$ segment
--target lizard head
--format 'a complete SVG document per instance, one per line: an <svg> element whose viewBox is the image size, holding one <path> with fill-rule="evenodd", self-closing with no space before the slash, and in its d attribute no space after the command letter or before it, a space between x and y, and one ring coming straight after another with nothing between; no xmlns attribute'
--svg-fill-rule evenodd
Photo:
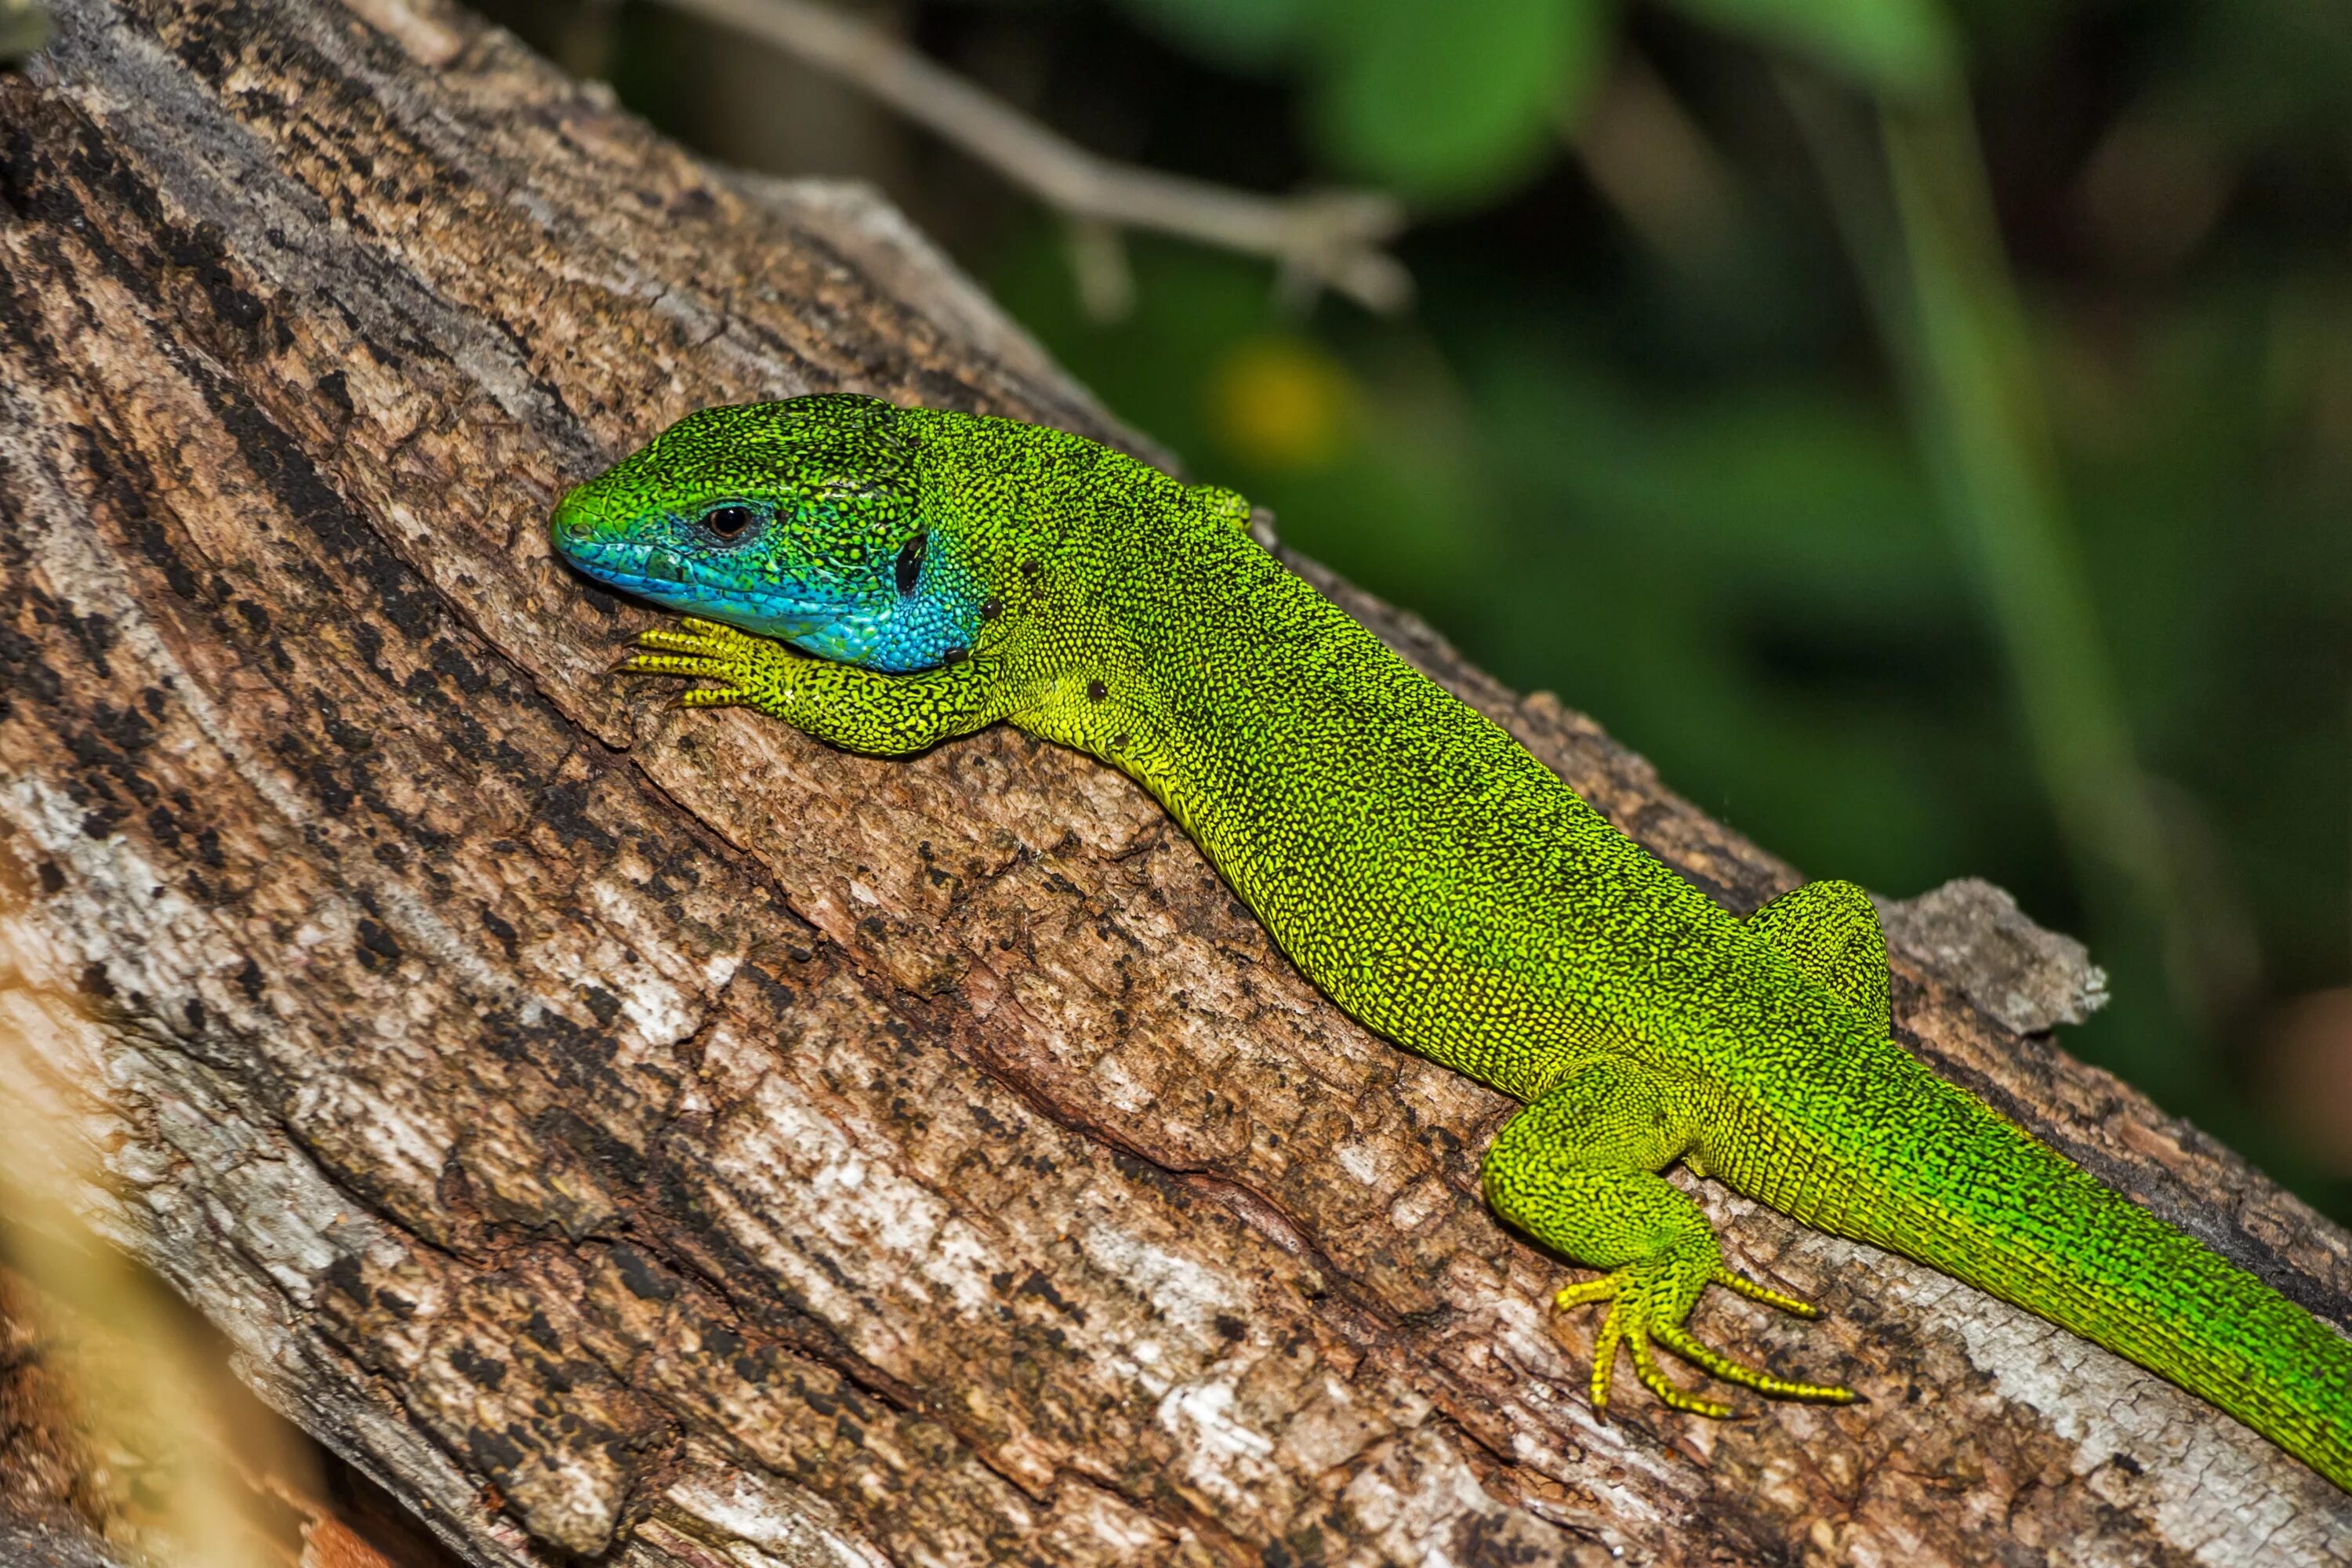
<svg viewBox="0 0 2352 1568"><path fill-rule="evenodd" d="M928 668L973 640L983 595L950 550L934 548L921 504L916 443L893 405L873 397L825 395L703 410L677 421L647 446L568 493L550 521L553 547L566 561L593 579L665 606L786 640L815 655L894 672Z"/></svg>

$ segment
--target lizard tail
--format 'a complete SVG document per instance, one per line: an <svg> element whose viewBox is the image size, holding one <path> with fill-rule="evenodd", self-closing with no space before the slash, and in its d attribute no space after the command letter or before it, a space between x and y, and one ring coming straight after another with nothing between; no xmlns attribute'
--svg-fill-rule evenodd
<svg viewBox="0 0 2352 1568"><path fill-rule="evenodd" d="M1963 1119L1976 1123L1962 1139L1936 1139L1948 1158L1911 1166L1910 1194L1895 1198L1853 1230L2009 1300L2134 1361L2228 1412L2352 1492L2352 1341L2201 1244L2108 1188L1983 1105L1970 1101ZM1928 1194L1917 1183L1923 1172L1933 1172Z"/></svg>

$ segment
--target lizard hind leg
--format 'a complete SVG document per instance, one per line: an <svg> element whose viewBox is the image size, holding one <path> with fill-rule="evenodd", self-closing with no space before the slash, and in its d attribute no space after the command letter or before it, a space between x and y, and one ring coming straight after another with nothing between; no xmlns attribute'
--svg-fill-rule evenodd
<svg viewBox="0 0 2352 1568"><path fill-rule="evenodd" d="M1718 1379L1769 1396L1844 1404L1856 1396L1849 1389L1787 1381L1712 1349L1689 1333L1685 1321L1708 1284L1720 1283L1759 1301L1810 1317L1809 1305L1728 1271L1712 1228L1694 1199L1656 1173L1687 1148L1697 1123L1691 1095L1677 1081L1612 1058L1582 1068L1506 1122L1485 1158L1483 1175L1488 1201L1503 1217L1559 1251L1607 1272L1600 1279L1567 1287L1555 1299L1559 1310L1605 1300L1610 1307L1595 1342L1591 1390L1596 1413L1606 1415L1618 1349L1628 1351L1638 1380L1671 1409L1719 1419L1733 1413L1727 1405L1689 1393L1667 1379L1654 1352L1660 1346Z"/></svg>
<svg viewBox="0 0 2352 1568"><path fill-rule="evenodd" d="M1888 954L1885 937L1866 892L1852 882L1827 880L1804 884L1769 901L1746 919L1748 927L1780 950L1806 976L1833 991L1884 1035L1890 1030Z"/></svg>

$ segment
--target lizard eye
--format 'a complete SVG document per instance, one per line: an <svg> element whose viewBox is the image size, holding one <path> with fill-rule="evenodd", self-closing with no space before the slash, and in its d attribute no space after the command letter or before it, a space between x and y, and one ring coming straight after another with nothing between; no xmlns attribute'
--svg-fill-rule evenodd
<svg viewBox="0 0 2352 1568"><path fill-rule="evenodd" d="M739 542L756 527L760 517L751 507L738 504L719 506L704 514L699 521L702 527L723 544Z"/></svg>

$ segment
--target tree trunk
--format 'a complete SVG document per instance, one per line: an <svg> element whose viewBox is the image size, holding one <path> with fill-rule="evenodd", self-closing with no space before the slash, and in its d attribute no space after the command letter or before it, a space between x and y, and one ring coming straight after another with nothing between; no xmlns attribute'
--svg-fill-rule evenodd
<svg viewBox="0 0 2352 1568"><path fill-rule="evenodd" d="M681 714L604 671L648 612L590 587L550 559L542 522L559 492L694 406L839 387L1053 422L1140 448L887 209L853 191L744 180L701 164L469 15L424 0L64 0L55 46L0 95L0 918L25 984L7 1002L39 1047L0 1062L0 1103L71 1131L103 1170L80 1194L93 1225L163 1273L232 1339L244 1378L480 1564L1100 1563L2336 1561L2352 1533L2347 1498L2203 1403L1979 1293L1693 1183L1739 1260L1827 1308L1807 1327L1714 1294L1701 1326L1793 1374L1853 1382L1872 1403L1713 1426L1670 1415L1636 1391L1601 1426L1582 1393L1594 1320L1549 1314L1564 1265L1501 1227L1478 1199L1475 1160L1507 1102L1363 1033L1303 982L1153 803L1118 774L1001 728L908 763L848 757L743 712ZM1895 913L1898 1030L1933 1065L2324 1315L2352 1318L2347 1237L2224 1151L2048 1042L2095 973L1987 889L1961 886ZM1294 562L1421 665L1507 726L1598 806L1735 909L1754 907L1794 873L1664 790L1646 766L1549 697L1513 698L1416 624Z"/></svg>

